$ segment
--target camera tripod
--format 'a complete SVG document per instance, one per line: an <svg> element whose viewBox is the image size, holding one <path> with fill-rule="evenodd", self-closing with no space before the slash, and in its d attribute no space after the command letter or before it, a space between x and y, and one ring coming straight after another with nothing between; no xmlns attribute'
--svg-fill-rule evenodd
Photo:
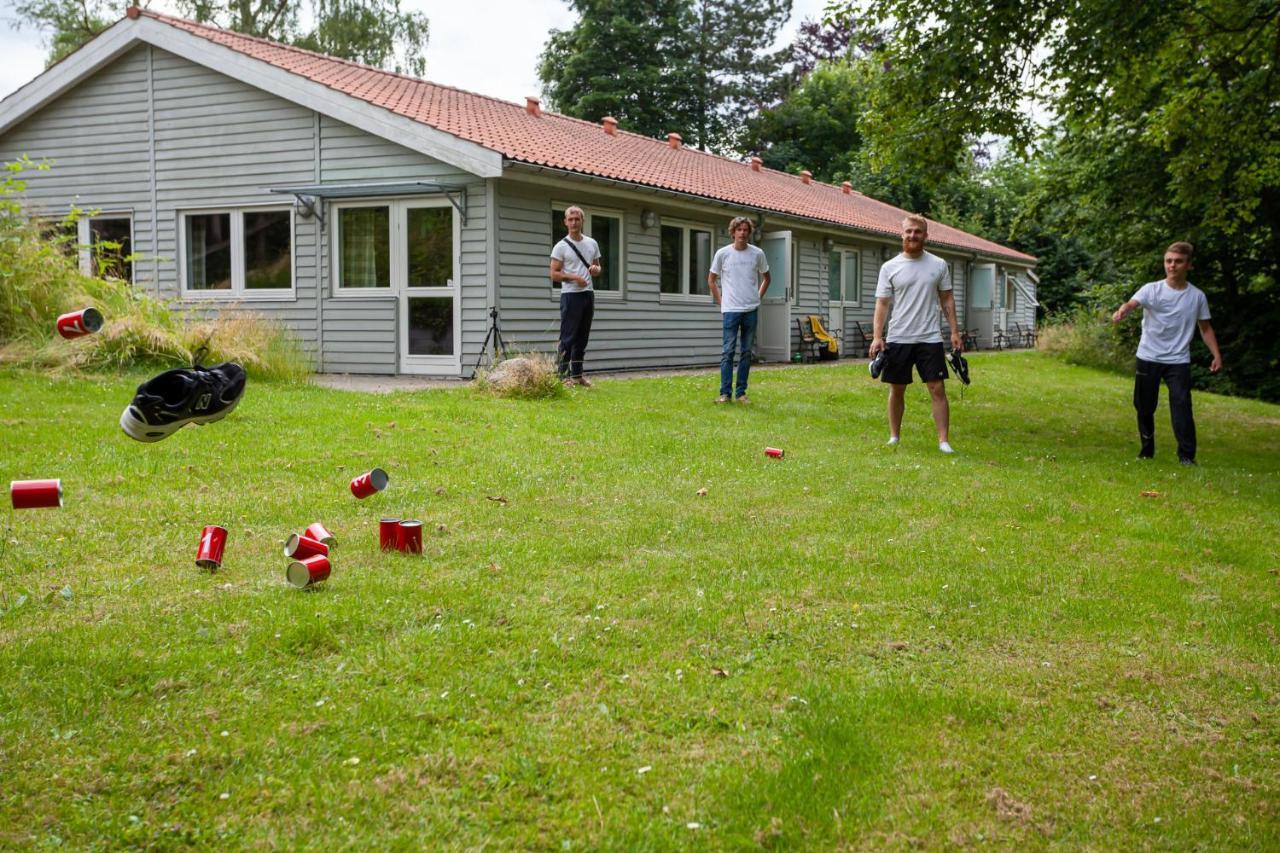
<svg viewBox="0 0 1280 853"><path fill-rule="evenodd" d="M499 324L499 314L497 306L492 306L489 311L491 323L473 368L470 378L474 379L478 371L481 362L487 353L491 339L494 346L493 363L496 363L498 355L505 347Z"/></svg>

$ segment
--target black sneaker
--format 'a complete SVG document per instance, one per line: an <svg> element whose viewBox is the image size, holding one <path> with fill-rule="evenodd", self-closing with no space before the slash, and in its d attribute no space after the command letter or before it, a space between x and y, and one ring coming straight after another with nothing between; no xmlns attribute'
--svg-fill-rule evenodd
<svg viewBox="0 0 1280 853"><path fill-rule="evenodd" d="M959 380L965 385L970 385L970 380L967 359L966 360L960 351L957 349L952 351L948 359L950 365Z"/></svg>
<svg viewBox="0 0 1280 853"><path fill-rule="evenodd" d="M169 370L140 385L132 402L122 413L119 425L128 436L142 442L157 442L189 423L204 424L222 419L236 407L245 390L246 374L240 365L229 362L207 368L198 366Z"/></svg>
<svg viewBox="0 0 1280 853"><path fill-rule="evenodd" d="M877 354L875 358L870 362L869 367L870 376L874 379L879 379L884 367L886 359L886 349L881 349Z"/></svg>

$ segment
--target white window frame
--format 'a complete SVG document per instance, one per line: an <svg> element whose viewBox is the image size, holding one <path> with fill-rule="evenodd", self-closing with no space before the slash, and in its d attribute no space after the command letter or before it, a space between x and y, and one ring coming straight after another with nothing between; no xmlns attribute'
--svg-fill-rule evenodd
<svg viewBox="0 0 1280 853"><path fill-rule="evenodd" d="M93 259L94 249L92 242L91 219L127 219L129 223L130 254L135 253L134 232L134 214L131 210L108 210L98 211L90 215L86 213L77 219L77 235L79 267L82 275L93 276ZM136 281L136 264L130 260L130 281Z"/></svg>
<svg viewBox="0 0 1280 853"><path fill-rule="evenodd" d="M558 201L553 199L548 212L549 217L555 210L564 210L570 207L580 207L584 214L583 234L594 238L592 224L595 214L617 219L619 224L619 256L617 260L619 289L615 291L593 288L597 300L624 300L627 290L626 265L627 250L626 227L626 218L624 210L567 201ZM558 301L561 293L561 282L551 282L553 299ZM604 247L601 248L602 264L614 262L604 257ZM553 243L548 249L548 264L550 260L550 252L554 247Z"/></svg>
<svg viewBox="0 0 1280 853"><path fill-rule="evenodd" d="M330 234L330 247L332 295L339 298L394 299L398 297L399 291L396 278L398 266L397 251L404 234L403 222L397 229L396 199L378 199L332 203L329 208ZM389 228L389 240L388 245L389 259L388 268L389 280L386 287L343 287L341 277L341 212L346 209L379 208L388 208ZM397 230L401 236L398 240Z"/></svg>
<svg viewBox="0 0 1280 853"><path fill-rule="evenodd" d="M177 210L178 273L181 299L186 301L297 301L297 255L296 218L293 206L276 203ZM290 285L288 289L257 290L245 288L244 212L288 212L290 235ZM188 287L187 274L188 248L186 244L185 218L192 216L226 214L230 216L231 236L231 273L232 287L228 290L193 290Z"/></svg>
<svg viewBox="0 0 1280 853"><path fill-rule="evenodd" d="M829 300L829 303L841 307L858 308L862 306L862 296L863 290L861 249L853 246L837 244L833 247L832 253L841 253L841 298L837 300ZM857 268L855 279L857 298L852 300L848 299L844 270L849 256L854 257ZM829 271L830 261L828 256L827 262L828 274L827 288L829 293Z"/></svg>
<svg viewBox="0 0 1280 853"><path fill-rule="evenodd" d="M691 292L692 282L688 280L689 261L692 248L692 242L688 232L695 230L708 232L711 236L711 258L713 263L716 253L728 243L721 229L708 223L691 220L673 219L664 217L658 226L659 252L659 290L660 302L702 304L713 303L713 298L710 293L700 294ZM661 290L661 230L665 227L681 228L683 234L680 267L682 290L676 293L669 293Z"/></svg>

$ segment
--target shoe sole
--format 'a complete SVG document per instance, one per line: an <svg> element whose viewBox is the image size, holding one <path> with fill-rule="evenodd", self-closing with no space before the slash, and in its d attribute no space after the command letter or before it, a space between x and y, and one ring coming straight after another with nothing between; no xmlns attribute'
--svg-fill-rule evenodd
<svg viewBox="0 0 1280 853"><path fill-rule="evenodd" d="M125 434L137 441L145 443L154 443L162 440L188 424L204 425L222 420L235 409L242 398L237 398L229 407L214 415L199 417L193 417L161 426L153 426L136 416L132 405L126 407L120 418L120 425Z"/></svg>

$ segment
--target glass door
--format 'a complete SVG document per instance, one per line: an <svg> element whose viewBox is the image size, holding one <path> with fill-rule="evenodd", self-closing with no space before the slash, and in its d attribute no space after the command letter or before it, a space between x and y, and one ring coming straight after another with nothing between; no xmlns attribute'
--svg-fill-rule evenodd
<svg viewBox="0 0 1280 853"><path fill-rule="evenodd" d="M401 373L454 374L460 372L460 319L458 257L459 237L454 208L446 198L427 201L401 201L403 235L399 267L396 273L399 308Z"/></svg>
<svg viewBox="0 0 1280 853"><path fill-rule="evenodd" d="M762 360L776 362L789 360L792 340L791 295L793 291L792 238L791 231L767 233L763 235L761 247L765 253L770 272L770 284L762 299L757 337L757 353Z"/></svg>

